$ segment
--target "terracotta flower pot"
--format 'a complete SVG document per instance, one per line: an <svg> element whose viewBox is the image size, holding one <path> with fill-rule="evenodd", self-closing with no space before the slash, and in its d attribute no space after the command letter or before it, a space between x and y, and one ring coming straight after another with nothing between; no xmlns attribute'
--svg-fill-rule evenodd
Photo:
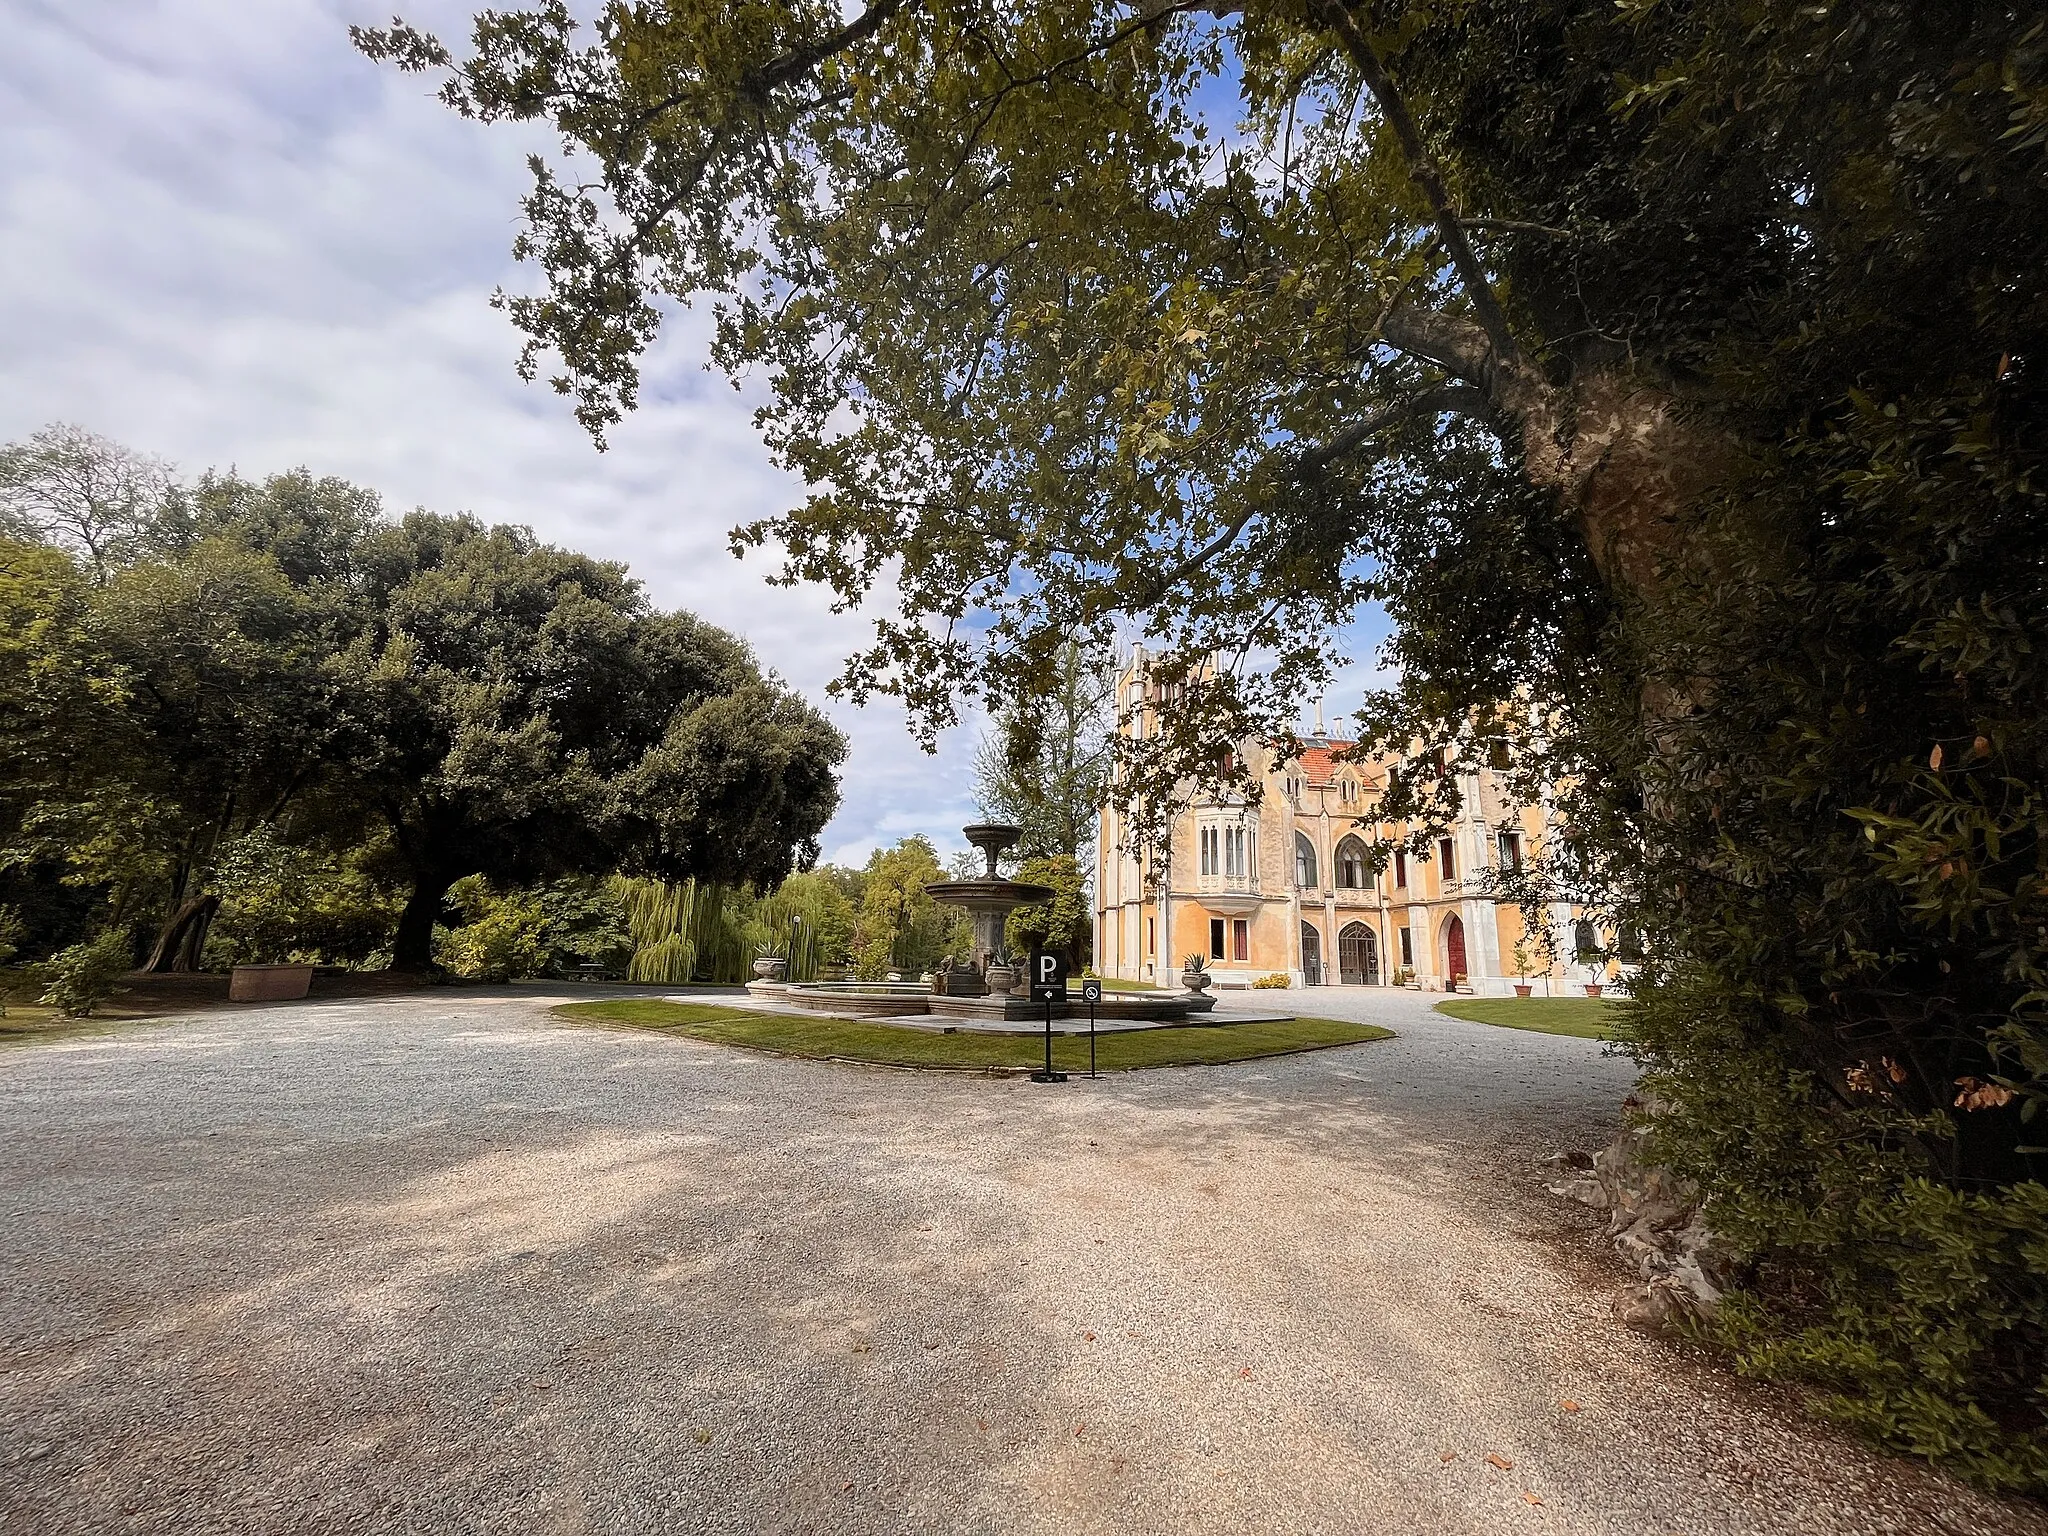
<svg viewBox="0 0 2048 1536"><path fill-rule="evenodd" d="M1585 994L1588 998L1598 998L1602 996L1603 988L1602 984L1590 983L1584 986Z"/></svg>
<svg viewBox="0 0 2048 1536"><path fill-rule="evenodd" d="M260 964L236 966L231 973L229 1001L295 1000L307 997L314 970L311 964Z"/></svg>
<svg viewBox="0 0 2048 1536"><path fill-rule="evenodd" d="M1518 998L1527 998L1531 996L1533 991L1532 985L1524 983L1517 983L1514 988L1515 994Z"/></svg>

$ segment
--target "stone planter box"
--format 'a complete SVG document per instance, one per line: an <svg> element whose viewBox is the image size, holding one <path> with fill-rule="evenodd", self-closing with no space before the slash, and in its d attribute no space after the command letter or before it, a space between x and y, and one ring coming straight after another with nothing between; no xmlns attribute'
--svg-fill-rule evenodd
<svg viewBox="0 0 2048 1536"><path fill-rule="evenodd" d="M244 1002L303 999L307 996L314 970L312 965L277 964L236 966L231 974L229 1000Z"/></svg>

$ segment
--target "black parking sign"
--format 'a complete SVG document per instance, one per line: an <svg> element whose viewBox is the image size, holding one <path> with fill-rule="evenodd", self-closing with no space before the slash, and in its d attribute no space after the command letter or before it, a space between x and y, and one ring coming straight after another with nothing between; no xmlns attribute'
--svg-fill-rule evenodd
<svg viewBox="0 0 2048 1536"><path fill-rule="evenodd" d="M1038 952L1031 957L1029 990L1032 1001L1065 1003L1068 999L1066 963L1058 954L1047 952Z"/></svg>

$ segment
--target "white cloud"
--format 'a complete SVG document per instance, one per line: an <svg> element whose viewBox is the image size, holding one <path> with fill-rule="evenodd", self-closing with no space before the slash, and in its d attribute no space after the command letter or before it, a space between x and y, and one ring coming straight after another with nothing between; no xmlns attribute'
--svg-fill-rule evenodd
<svg viewBox="0 0 2048 1536"><path fill-rule="evenodd" d="M768 462L749 425L750 401L694 367L703 330L687 315L660 344L645 405L598 455L553 392L515 378L516 336L487 296L531 282L508 258L532 135L463 122L431 99L428 83L368 64L346 42L348 22L382 20L381 7L314 0L0 0L0 136L0 336L0 440L19 439L50 420L73 420L192 470L231 463L252 474L303 465L378 488L394 509L420 505L531 525L545 538L629 563L660 603L692 610L749 638L764 661L814 698L866 632L858 617L831 614L822 594L768 587L765 556L735 563L725 545L730 526L787 505L796 488ZM824 837L829 857L852 861L910 831L952 847L973 811L968 774L972 728L949 732L936 759L918 752L894 707L825 705L853 742L840 814ZM408 18L459 35L471 6L438 0L405 7Z"/></svg>

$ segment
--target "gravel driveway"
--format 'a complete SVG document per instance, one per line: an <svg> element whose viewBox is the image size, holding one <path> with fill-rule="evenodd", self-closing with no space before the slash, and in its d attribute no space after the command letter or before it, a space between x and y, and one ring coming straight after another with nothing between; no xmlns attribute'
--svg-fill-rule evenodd
<svg viewBox="0 0 2048 1536"><path fill-rule="evenodd" d="M550 994L524 988L257 1008L0 1052L0 1528L8 1532L1208 1532L2000 1533L2042 1530L2039 1510L1996 1504L1811 1425L1781 1398L1609 1321L1615 1271L1587 1214L1543 1195L1537 1157L1608 1135L1631 1073L1594 1043L1441 1019L1412 994L1320 994L1315 1009L1392 1024L1402 1039L1240 1066L1147 1073L1064 1086L795 1062L548 1018Z"/></svg>

